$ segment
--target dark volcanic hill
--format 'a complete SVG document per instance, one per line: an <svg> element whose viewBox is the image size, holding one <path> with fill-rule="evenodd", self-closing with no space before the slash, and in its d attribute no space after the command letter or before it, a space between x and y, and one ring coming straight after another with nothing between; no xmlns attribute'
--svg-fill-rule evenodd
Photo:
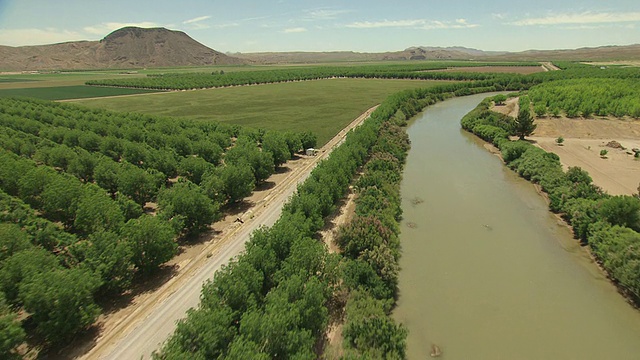
<svg viewBox="0 0 640 360"><path fill-rule="evenodd" d="M111 33L99 41L87 41L71 42L48 45L15 47L0 46L0 70L10 71L31 70L62 70L79 69L165 67L242 64L247 61L226 55L207 47L193 39L183 32L170 30L163 28L151 28L125 27Z"/></svg>

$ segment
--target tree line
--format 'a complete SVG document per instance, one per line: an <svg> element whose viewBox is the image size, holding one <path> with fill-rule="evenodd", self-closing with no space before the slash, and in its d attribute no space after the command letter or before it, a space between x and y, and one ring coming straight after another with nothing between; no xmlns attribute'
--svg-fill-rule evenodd
<svg viewBox="0 0 640 360"><path fill-rule="evenodd" d="M627 79L603 79L584 78L550 82L532 87L529 91L529 95L533 102L536 115L540 117L547 115L558 116L564 113L567 117L574 118L580 116L586 118L593 116L613 116L617 117L630 116L640 119L640 86L637 80Z"/></svg>
<svg viewBox="0 0 640 360"><path fill-rule="evenodd" d="M339 77L354 78L411 79L436 80L474 80L509 79L515 76L522 77L514 74L484 73L454 72L437 72L431 71L456 67L503 66L523 66L540 65L535 63L490 63L457 61L455 62L428 62L404 64L382 65L336 66L321 66L263 70L242 71L218 73L181 73L151 74L146 77L92 80L85 83L89 85L127 87L163 90L182 90L284 82L323 79Z"/></svg>
<svg viewBox="0 0 640 360"><path fill-rule="evenodd" d="M497 146L501 151L506 164L524 178L539 185L548 194L550 202L549 206L552 211L559 214L572 226L575 237L585 244L589 245L593 253L613 279L635 299L640 298L640 252L637 245L640 241L640 198L636 196L611 196L595 185L587 172L577 167L570 168L565 173L556 154L549 153L525 141L512 141L507 137L511 134L513 118L489 110L492 98L487 98L461 120L462 127Z"/></svg>

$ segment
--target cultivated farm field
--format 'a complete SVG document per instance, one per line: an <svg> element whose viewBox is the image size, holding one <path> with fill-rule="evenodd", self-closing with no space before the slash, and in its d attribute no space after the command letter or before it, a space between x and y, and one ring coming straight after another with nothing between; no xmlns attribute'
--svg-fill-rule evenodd
<svg viewBox="0 0 640 360"><path fill-rule="evenodd" d="M45 87L16 88L8 89L0 89L0 98L7 97L30 97L47 100L59 100L81 98L90 98L110 96L117 96L137 94L152 93L158 92L157 90L135 89L108 87L95 87L84 85L73 85L69 86Z"/></svg>
<svg viewBox="0 0 640 360"><path fill-rule="evenodd" d="M152 95L83 100L76 101L80 105L117 111L136 112L166 116L181 117L206 121L214 121L270 130L310 131L317 135L319 147L325 143L365 110L383 101L388 96L404 89L429 87L451 82L436 81L362 79L327 79L323 80L269 84L156 94Z"/></svg>

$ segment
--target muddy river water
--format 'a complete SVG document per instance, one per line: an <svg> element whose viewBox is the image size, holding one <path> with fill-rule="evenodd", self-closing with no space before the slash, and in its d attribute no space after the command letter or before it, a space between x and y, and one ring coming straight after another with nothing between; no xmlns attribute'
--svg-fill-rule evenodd
<svg viewBox="0 0 640 360"><path fill-rule="evenodd" d="M564 226L550 213L544 200L529 183L504 167L500 159L483 148L483 143L460 129L460 119L488 95L479 95L452 99L430 107L413 121L408 129L412 145L405 168L402 192L404 216L401 238L403 251L399 284L400 297L393 316L408 327L408 359L428 359L435 343L442 351L442 359L640 359L640 312L629 305L610 283Z"/></svg>

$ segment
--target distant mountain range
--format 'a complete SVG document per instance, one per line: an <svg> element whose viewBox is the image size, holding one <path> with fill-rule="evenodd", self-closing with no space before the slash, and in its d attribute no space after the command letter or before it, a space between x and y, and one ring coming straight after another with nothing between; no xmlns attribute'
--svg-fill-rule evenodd
<svg viewBox="0 0 640 360"><path fill-rule="evenodd" d="M0 46L0 70L5 71L36 70L61 70L115 68L127 69L132 68L186 66L225 65L232 64L242 64L247 61L235 58L209 48L193 39L183 32L170 30L163 28L149 28L125 27L111 33L99 41L84 41L70 42L48 45L14 47Z"/></svg>
<svg viewBox="0 0 640 360"><path fill-rule="evenodd" d="M591 61L614 60L640 60L640 45L610 46L569 50L532 50L521 52L507 52L485 51L462 47L435 47L421 46L411 47L401 51L378 53L361 53L348 51L328 52L285 52L233 53L223 54L196 41L183 32L159 28L124 27L111 33L99 41L78 41L47 45L13 47L0 45L0 71L102 69L108 68L123 69L187 66L228 65L251 63L267 64L282 63L309 63L355 61L383 61L388 60L401 61L437 59L456 60L485 60L489 61L512 60L550 61L559 60Z"/></svg>
<svg viewBox="0 0 640 360"><path fill-rule="evenodd" d="M625 60L640 60L640 44L624 46L609 46L562 50L530 50L521 52L487 51L463 47L438 47L418 46L395 52L373 53L343 52L298 52L230 53L230 55L258 63L304 63L350 61L379 61L392 60L396 61L409 60L473 60L500 61L552 61L556 60L577 61L602 61Z"/></svg>

